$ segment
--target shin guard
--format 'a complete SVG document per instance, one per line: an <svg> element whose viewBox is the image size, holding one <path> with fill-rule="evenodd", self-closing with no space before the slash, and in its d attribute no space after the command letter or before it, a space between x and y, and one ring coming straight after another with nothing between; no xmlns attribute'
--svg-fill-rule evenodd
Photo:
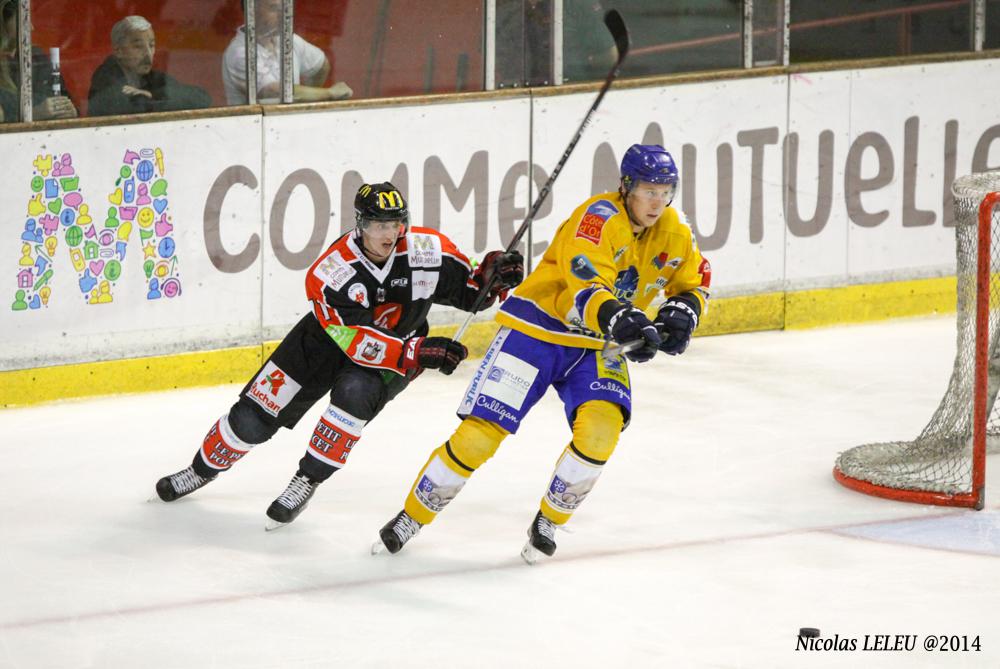
<svg viewBox="0 0 1000 669"><path fill-rule="evenodd" d="M460 491L475 470L494 454L507 432L495 424L476 417L464 419L450 440L434 451L418 476L406 500L404 508L408 515L423 525L429 524Z"/></svg>
<svg viewBox="0 0 1000 669"><path fill-rule="evenodd" d="M356 418L334 405L329 405L319 420L311 437L307 454L318 460L321 469L338 469L344 466L352 449L359 439L367 421Z"/></svg>
<svg viewBox="0 0 1000 669"><path fill-rule="evenodd" d="M594 486L602 471L604 465L614 451L624 420L620 408L612 403L603 401L592 401L583 404L578 410L573 426L574 438L561 455L540 506L541 513L558 525L566 523Z"/></svg>
<svg viewBox="0 0 1000 669"><path fill-rule="evenodd" d="M214 475L221 471L225 471L229 469L249 451L255 445L244 442L236 436L229 422L229 417L227 413L215 423L206 435L199 453L200 457L195 458L195 470L201 473Z"/></svg>

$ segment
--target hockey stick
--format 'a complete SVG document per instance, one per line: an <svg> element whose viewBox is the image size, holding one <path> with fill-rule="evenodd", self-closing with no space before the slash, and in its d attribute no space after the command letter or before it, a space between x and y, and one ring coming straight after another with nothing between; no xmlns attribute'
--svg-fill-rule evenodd
<svg viewBox="0 0 1000 669"><path fill-rule="evenodd" d="M604 359L610 359L628 353L641 347L645 344L645 340L634 340L625 343L613 344L609 341L605 345L601 352Z"/></svg>
<svg viewBox="0 0 1000 669"><path fill-rule="evenodd" d="M614 343L608 338L601 350L601 355L605 360L609 360L637 349L645 345L646 339L638 339L620 343ZM654 324L659 334L663 335L662 326Z"/></svg>
<svg viewBox="0 0 1000 669"><path fill-rule="evenodd" d="M630 40L628 30L620 13L612 8L604 15L604 22L615 42L618 53L617 60L609 72L597 96L553 171L536 198L527 216L510 241L506 249L507 254L515 249L530 226L542 205L550 193L552 186L590 122L592 117L617 76L620 68L630 48ZM482 307L496 277L494 276L481 290L470 310L470 314L452 338L457 341L461 339L475 315Z"/></svg>

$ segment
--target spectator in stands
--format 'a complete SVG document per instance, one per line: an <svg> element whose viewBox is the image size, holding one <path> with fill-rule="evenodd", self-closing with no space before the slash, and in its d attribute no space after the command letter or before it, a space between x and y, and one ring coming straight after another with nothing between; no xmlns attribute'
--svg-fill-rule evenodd
<svg viewBox="0 0 1000 669"><path fill-rule="evenodd" d="M496 0L496 80L500 87L553 85L552 58L553 45L552 35L554 6L551 0ZM603 22L604 8L600 0L577 0L563 3L562 39L563 83L598 80L604 78L618 56L613 40Z"/></svg>
<svg viewBox="0 0 1000 669"><path fill-rule="evenodd" d="M2 119L10 122L19 120L19 107L20 65L18 55L18 0L0 0L0 112ZM49 56L43 49L32 46L32 114L34 120L73 118L77 116L77 110L62 82L56 79L52 62ZM56 83L59 87L59 94L54 93Z"/></svg>
<svg viewBox="0 0 1000 669"><path fill-rule="evenodd" d="M141 16L124 17L111 28L112 53L93 73L88 100L88 115L95 116L144 113L158 111L170 111L210 107L211 97L202 88L181 83L164 72L152 69L155 52L155 36L150 22Z"/></svg>
<svg viewBox="0 0 1000 669"><path fill-rule="evenodd" d="M276 102L280 100L281 92L280 72L281 68L280 46L281 32L281 0L258 0L255 4L257 90L258 102ZM308 102L346 99L352 96L353 91L346 83L339 81L328 87L323 86L331 70L329 61L322 50L297 35L293 35L293 97L296 102ZM241 26L225 51L222 66L222 75L228 104L248 104L246 69L247 63L245 29Z"/></svg>

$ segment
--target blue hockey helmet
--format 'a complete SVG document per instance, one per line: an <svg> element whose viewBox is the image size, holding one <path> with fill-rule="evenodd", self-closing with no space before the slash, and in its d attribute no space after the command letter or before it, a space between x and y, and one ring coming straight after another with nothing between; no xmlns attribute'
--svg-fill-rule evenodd
<svg viewBox="0 0 1000 669"><path fill-rule="evenodd" d="M622 160L620 172L622 185L627 193L632 190L639 181L643 181L655 184L668 184L676 186L678 182L678 172L672 156L661 145L648 145L634 144L627 151Z"/></svg>

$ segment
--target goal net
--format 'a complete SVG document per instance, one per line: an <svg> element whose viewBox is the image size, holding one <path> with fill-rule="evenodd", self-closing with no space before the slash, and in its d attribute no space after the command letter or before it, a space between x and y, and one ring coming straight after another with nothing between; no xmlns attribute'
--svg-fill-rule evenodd
<svg viewBox="0 0 1000 669"><path fill-rule="evenodd" d="M995 401L1000 384L1000 363L998 345L1000 324L1000 171L962 177L953 182L952 193L955 203L957 268L957 347L953 370L948 387L937 409L920 435L915 440L865 444L843 452L835 462L834 477L845 486L864 493L908 502L982 508L986 452L1000 446L1000 409Z"/></svg>

